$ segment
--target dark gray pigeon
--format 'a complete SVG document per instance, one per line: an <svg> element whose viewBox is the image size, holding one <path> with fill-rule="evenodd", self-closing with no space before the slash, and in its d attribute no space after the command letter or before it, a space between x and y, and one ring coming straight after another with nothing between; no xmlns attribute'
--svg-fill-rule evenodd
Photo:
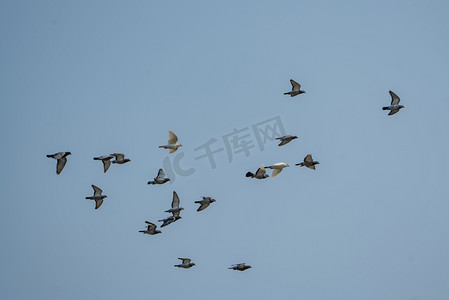
<svg viewBox="0 0 449 300"><path fill-rule="evenodd" d="M211 198L212 197L205 197L203 196L201 201L195 201L195 203L201 204L199 208L196 210L199 212L207 208L211 203L216 202L216 200Z"/></svg>
<svg viewBox="0 0 449 300"><path fill-rule="evenodd" d="M94 195L89 197L86 197L86 199L93 200L95 200L96 204L95 209L97 209L102 205L103 201L104 198L108 198L107 197L106 195L102 195L102 190L96 186L95 185L91 185L94 191Z"/></svg>
<svg viewBox="0 0 449 300"><path fill-rule="evenodd" d="M290 95L292 97L296 96L300 94L305 93L305 91L300 90L301 86L301 85L292 79L290 79L290 82L292 86L292 91L290 91L283 94L286 95Z"/></svg>
<svg viewBox="0 0 449 300"><path fill-rule="evenodd" d="M162 223L161 228L166 226L177 221L178 220L182 218L179 214L181 212L174 212L173 215L165 219L159 220L157 221L159 222L163 222L163 225Z"/></svg>
<svg viewBox="0 0 449 300"><path fill-rule="evenodd" d="M389 106L383 107L382 110L390 110L389 114L387 115L393 115L398 112L401 109L405 107L403 105L399 105L400 99L395 93L390 90L389 93L392 99L391 101L391 105Z"/></svg>
<svg viewBox="0 0 449 300"><path fill-rule="evenodd" d="M253 268L249 265L244 264L246 263L239 263L241 264L236 264L232 265L229 269L241 271L244 271L250 268Z"/></svg>
<svg viewBox="0 0 449 300"><path fill-rule="evenodd" d="M173 213L178 213L185 208L179 207L180 203L180 200L176 192L174 190L173 194L173 198L171 206L172 208L164 212Z"/></svg>
<svg viewBox="0 0 449 300"><path fill-rule="evenodd" d="M59 152L51 155L47 155L48 158L52 158L57 160L56 173L59 175L62 171L67 162L67 156L72 154L70 153L72 152Z"/></svg>
<svg viewBox="0 0 449 300"><path fill-rule="evenodd" d="M148 181L148 184L154 185L157 184L163 184L171 180L168 178L166 178L166 175L163 169L159 169L158 173L156 178L154 178L154 181Z"/></svg>
<svg viewBox="0 0 449 300"><path fill-rule="evenodd" d="M318 161L314 161L311 154L309 154L304 158L304 162L302 162L295 165L303 167L304 166L311 169L315 170L315 165L320 163Z"/></svg>
<svg viewBox="0 0 449 300"><path fill-rule="evenodd" d="M104 168L104 173L106 173L109 168L111 164L111 159L115 157L111 155L104 155L99 157L95 157L92 159L97 160L101 160L103 162Z"/></svg>
<svg viewBox="0 0 449 300"><path fill-rule="evenodd" d="M276 140L280 140L281 141L279 145L277 146L282 146L287 144L293 140L293 139L297 139L298 138L297 136L287 135L285 136L283 136L279 138L276 138Z"/></svg>
<svg viewBox="0 0 449 300"><path fill-rule="evenodd" d="M155 235L163 232L156 230L157 226L151 222L145 221L145 222L147 225L147 229L145 230L139 231L139 232L150 235Z"/></svg>
<svg viewBox="0 0 449 300"><path fill-rule="evenodd" d="M255 174L248 172L246 173L246 177L249 177L259 179L263 179L269 177L268 173L267 175L263 163L256 172Z"/></svg>
<svg viewBox="0 0 449 300"><path fill-rule="evenodd" d="M130 159L126 159L124 158L125 156L124 154L116 153L112 154L109 154L115 157L115 160L111 162L115 164L122 164L126 163L130 161Z"/></svg>
<svg viewBox="0 0 449 300"><path fill-rule="evenodd" d="M177 258L183 261L181 262L183 263L176 265L174 265L175 267L188 269L189 268L193 266L195 266L195 264L193 263L191 263L191 259L187 258Z"/></svg>

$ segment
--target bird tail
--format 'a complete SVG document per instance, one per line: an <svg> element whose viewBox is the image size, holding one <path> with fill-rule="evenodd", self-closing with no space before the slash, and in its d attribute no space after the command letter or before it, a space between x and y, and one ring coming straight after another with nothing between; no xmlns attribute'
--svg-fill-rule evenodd
<svg viewBox="0 0 449 300"><path fill-rule="evenodd" d="M287 92L285 93L283 94L285 95L289 95L291 93Z"/></svg>
<svg viewBox="0 0 449 300"><path fill-rule="evenodd" d="M89 199L90 201L91 197L85 197L85 199Z"/></svg>
<svg viewBox="0 0 449 300"><path fill-rule="evenodd" d="M250 172L247 172L246 175L246 177L254 177L254 174Z"/></svg>
<svg viewBox="0 0 449 300"><path fill-rule="evenodd" d="M304 165L304 163L299 163L294 165L299 166L303 167Z"/></svg>
<svg viewBox="0 0 449 300"><path fill-rule="evenodd" d="M95 157L92 159L96 160L100 160L100 158L99 157Z"/></svg>
<svg viewBox="0 0 449 300"><path fill-rule="evenodd" d="M148 183L146 184L155 185L155 182L153 181L148 181Z"/></svg>
<svg viewBox="0 0 449 300"><path fill-rule="evenodd" d="M382 107L382 110L388 110L390 108L386 107Z"/></svg>
<svg viewBox="0 0 449 300"><path fill-rule="evenodd" d="M159 146L159 148L166 148L166 146Z"/></svg>
<svg viewBox="0 0 449 300"><path fill-rule="evenodd" d="M193 203L201 203L201 201L196 201ZM247 177L248 177L248 176L247 175Z"/></svg>
<svg viewBox="0 0 449 300"><path fill-rule="evenodd" d="M52 158L52 155L45 155L47 156L45 157Z"/></svg>
<svg viewBox="0 0 449 300"><path fill-rule="evenodd" d="M265 166L265 168L269 168L272 169L274 167L272 166Z"/></svg>

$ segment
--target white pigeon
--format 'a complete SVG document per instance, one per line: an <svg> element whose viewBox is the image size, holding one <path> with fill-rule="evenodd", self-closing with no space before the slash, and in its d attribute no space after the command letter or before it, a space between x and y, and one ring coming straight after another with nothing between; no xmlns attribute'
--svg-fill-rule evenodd
<svg viewBox="0 0 449 300"><path fill-rule="evenodd" d="M271 166L267 166L264 168L268 168L273 169L273 171L271 177L275 177L281 172L283 168L288 167L289 167L289 164L281 162L277 163L276 163Z"/></svg>
<svg viewBox="0 0 449 300"><path fill-rule="evenodd" d="M159 148L170 149L169 153L173 153L176 152L179 147L184 146L181 144L177 144L178 138L171 130L168 131L169 135L168 145L159 146Z"/></svg>
<svg viewBox="0 0 449 300"><path fill-rule="evenodd" d="M59 152L51 155L47 155L48 158L52 158L57 160L56 173L59 175L62 171L63 170L66 163L67 163L67 158L65 158L69 155L71 155L71 152Z"/></svg>
<svg viewBox="0 0 449 300"><path fill-rule="evenodd" d="M403 105L399 105L400 99L395 93L390 90L389 93L392 99L391 102L391 104L392 105L381 108L384 110L390 110L390 111L388 115L393 115L398 112L401 109L405 107Z"/></svg>

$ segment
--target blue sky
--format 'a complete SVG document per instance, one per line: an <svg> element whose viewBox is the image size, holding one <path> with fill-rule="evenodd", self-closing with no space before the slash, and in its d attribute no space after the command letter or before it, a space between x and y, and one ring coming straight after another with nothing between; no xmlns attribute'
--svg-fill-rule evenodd
<svg viewBox="0 0 449 300"><path fill-rule="evenodd" d="M267 299L291 297L303 299L447 299L449 295L449 226L447 192L449 106L446 89L449 76L448 4L444 1L276 1L193 1L187 2L137 1L1 1L0 6L0 80L2 155L0 190L0 230L3 241L0 251L0 298L5 299L146 299L153 297L164 299ZM281 148L274 142L265 144L265 149L252 148L249 157L237 152L230 163L224 152L216 156L217 167L212 169L207 160L195 160L195 149L209 140L278 116L287 132L300 138ZM184 146L174 154L185 153L180 166L196 170L191 176L177 176L172 185L150 186L145 183L154 177L168 153L157 146L166 143L169 129L175 132ZM183 219L167 227L157 236L140 235L145 220L155 221L167 216L173 190L180 194ZM281 161L292 165L275 178L252 180L244 177L246 172ZM115 152L123 152L132 160L129 164L112 166L106 175L94 156ZM389 89L398 94L405 108L391 118L380 108L390 103ZM44 155L61 151L72 151L62 175L55 174L55 162ZM101 187L108 197L99 211L84 197L92 194L91 183ZM310 153L321 162L316 171L292 166ZM307 93L293 98L282 95L290 89L290 77L301 83ZM199 214L195 201L206 195L218 200ZM188 270L174 268L178 257L191 257L196 266ZM228 271L229 264L245 262L254 267L246 272Z"/></svg>

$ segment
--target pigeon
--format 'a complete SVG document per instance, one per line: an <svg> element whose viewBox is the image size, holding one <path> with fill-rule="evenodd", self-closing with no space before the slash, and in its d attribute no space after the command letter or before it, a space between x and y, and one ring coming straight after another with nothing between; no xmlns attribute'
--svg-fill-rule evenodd
<svg viewBox="0 0 449 300"><path fill-rule="evenodd" d="M115 157L111 155L104 155L99 157L95 157L92 159L97 160L101 160L103 162L104 168L104 173L106 173L111 164L111 159Z"/></svg>
<svg viewBox="0 0 449 300"><path fill-rule="evenodd" d="M302 162L295 165L298 166L302 166L300 167L306 166L308 168L315 170L315 165L320 163L318 161L314 161L311 154L309 154L304 158L304 162Z"/></svg>
<svg viewBox="0 0 449 300"><path fill-rule="evenodd" d="M281 172L283 168L288 167L290 165L282 162L278 162L280 163L276 163L271 166L267 166L266 168L274 169L273 170L271 177L275 177Z"/></svg>
<svg viewBox="0 0 449 300"><path fill-rule="evenodd" d="M171 216L165 219L159 220L157 221L159 222L163 222L163 225L162 223L161 228L166 226L182 218L179 214L181 212L173 212L173 216Z"/></svg>
<svg viewBox="0 0 449 300"><path fill-rule="evenodd" d="M250 268L253 268L249 265L244 264L246 263L241 263L239 264L235 264L233 265L229 268L228 269L236 270L240 271L244 271Z"/></svg>
<svg viewBox="0 0 449 300"><path fill-rule="evenodd" d="M293 139L297 139L298 138L297 136L287 135L285 136L283 136L279 138L276 138L276 140L281 140L280 144L277 146L282 146L287 144L293 140Z"/></svg>
<svg viewBox="0 0 449 300"><path fill-rule="evenodd" d="M269 177L268 173L267 175L263 163L256 172L255 174L248 172L246 173L246 177L249 177L259 179L263 179Z"/></svg>
<svg viewBox="0 0 449 300"><path fill-rule="evenodd" d="M201 204L200 207L196 210L199 212L207 208L211 203L216 202L216 200L211 198L212 197L206 197L202 196L203 200L199 201L195 201L195 203Z"/></svg>
<svg viewBox="0 0 449 300"><path fill-rule="evenodd" d="M163 184L171 180L168 178L166 178L166 175L163 169L159 169L158 173L156 178L154 178L154 181L148 181L148 184L154 185L157 184Z"/></svg>
<svg viewBox="0 0 449 300"><path fill-rule="evenodd" d="M191 259L187 258L177 258L183 261L181 262L183 263L176 265L174 265L175 267L188 269L189 268L193 266L195 266L195 264L193 263L191 263Z"/></svg>
<svg viewBox="0 0 449 300"><path fill-rule="evenodd" d="M172 208L164 212L173 213L174 217L177 212L179 216L179 212L185 208L179 207L180 203L180 200L176 192L174 190L173 194L173 198L171 206Z"/></svg>
<svg viewBox="0 0 449 300"><path fill-rule="evenodd" d="M94 195L89 197L86 197L86 199L93 200L95 200L96 204L95 209L97 209L102 205L103 201L104 198L108 198L107 197L106 195L102 195L102 190L96 186L95 185L91 185L94 191Z"/></svg>
<svg viewBox="0 0 449 300"><path fill-rule="evenodd" d="M292 79L290 79L290 82L292 86L292 91L290 91L283 94L286 95L290 95L292 97L296 96L300 94L305 93L305 91L300 90L301 86L300 84L296 82Z"/></svg>
<svg viewBox="0 0 449 300"><path fill-rule="evenodd" d="M395 93L390 90L389 93L392 99L391 101L391 105L389 106L383 107L382 110L390 110L389 114L387 115L393 115L398 112L401 108L405 108L404 107L403 105L399 105L400 99Z"/></svg>
<svg viewBox="0 0 449 300"><path fill-rule="evenodd" d="M48 158L53 158L57 160L56 173L59 175L62 171L67 161L67 158L65 158L69 155L71 155L71 152L59 152L51 155L47 155Z"/></svg>
<svg viewBox="0 0 449 300"><path fill-rule="evenodd" d="M176 135L170 130L168 131L169 135L168 145L159 146L159 148L170 149L169 153L173 153L176 152L179 147L184 146L181 144L177 144L178 139Z"/></svg>
<svg viewBox="0 0 449 300"><path fill-rule="evenodd" d="M125 156L124 154L116 153L112 154L109 155L116 157L114 158L116 159L112 161L112 163L117 164L122 164L126 163L130 161L130 159L126 159L124 158Z"/></svg>
<svg viewBox="0 0 449 300"><path fill-rule="evenodd" d="M146 225L147 223L147 228L148 229L139 231L145 234L154 235L161 233L162 233L161 231L157 230L156 231L157 226L151 222L145 221Z"/></svg>

